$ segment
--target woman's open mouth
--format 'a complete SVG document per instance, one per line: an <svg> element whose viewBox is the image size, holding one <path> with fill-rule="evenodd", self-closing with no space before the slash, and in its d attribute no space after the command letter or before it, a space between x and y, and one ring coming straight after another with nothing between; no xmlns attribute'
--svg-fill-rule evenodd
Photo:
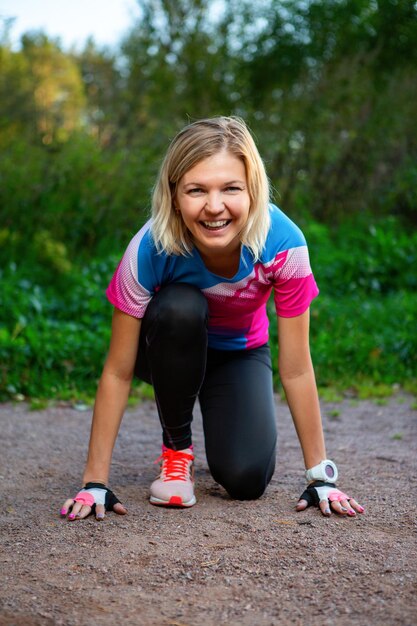
<svg viewBox="0 0 417 626"><path fill-rule="evenodd" d="M232 220L219 220L217 221L200 221L200 223L205 229L213 231L220 230L224 228L230 224Z"/></svg>

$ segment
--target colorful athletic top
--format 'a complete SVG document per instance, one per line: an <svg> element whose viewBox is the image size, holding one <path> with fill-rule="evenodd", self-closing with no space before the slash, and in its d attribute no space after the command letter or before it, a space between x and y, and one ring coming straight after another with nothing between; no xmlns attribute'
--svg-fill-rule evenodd
<svg viewBox="0 0 417 626"><path fill-rule="evenodd" d="M238 273L232 278L225 278L215 274L207 269L196 247L188 256L158 253L150 232L151 221L147 222L133 238L127 248L106 291L107 298L115 307L132 316L142 318L151 299L164 285L178 282L191 284L198 287L207 298L209 310L208 335L208 347L223 350L250 349L267 343L269 322L266 311L266 304L273 288L277 316L294 317L304 313L319 292L310 267L308 251L305 239L299 228L276 206L270 205L271 225L260 260L254 264L252 253L243 245Z"/></svg>

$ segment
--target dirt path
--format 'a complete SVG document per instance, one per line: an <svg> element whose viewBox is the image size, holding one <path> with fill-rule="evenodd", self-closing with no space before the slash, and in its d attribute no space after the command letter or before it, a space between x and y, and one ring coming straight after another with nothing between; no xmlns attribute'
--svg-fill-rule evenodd
<svg viewBox="0 0 417 626"><path fill-rule="evenodd" d="M152 463L158 454L159 432L154 403L145 403L126 414L115 451L111 487L129 508L129 516L120 517L110 514L102 524L90 519L75 524L60 520L57 514L63 499L77 488L85 455L91 414L64 407L32 412L22 405L0 406L1 452L1 557L0 624L9 626L60 625L159 625L184 626L231 625L235 626L360 624L413 625L417 624L416 563L417 412L410 409L412 398L398 395L382 407L370 402L323 405L324 423L329 454L337 460L343 478L340 484L366 506L367 514L356 519L322 518L315 509L297 515L292 507L303 487L301 455L286 405L277 399L277 417L280 439L276 474L264 497L254 502L232 502L211 479L205 462L200 419L197 415L194 431L197 460L197 505L189 510L164 510L147 504L147 489L157 470Z"/></svg>

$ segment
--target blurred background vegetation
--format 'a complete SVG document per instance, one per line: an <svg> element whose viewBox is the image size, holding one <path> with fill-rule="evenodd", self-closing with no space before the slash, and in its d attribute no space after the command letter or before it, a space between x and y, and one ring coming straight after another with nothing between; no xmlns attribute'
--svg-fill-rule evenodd
<svg viewBox="0 0 417 626"><path fill-rule="evenodd" d="M82 51L67 50L43 33L26 33L18 50L10 46L8 24L3 24L0 51L0 399L75 399L93 397L109 338L111 311L103 292L128 241L148 217L152 184L169 141L186 122L206 116L235 114L244 117L253 131L274 188L274 201L301 226L307 236L312 264L322 294L312 307L312 350L320 388L366 395L386 395L399 386L416 392L417 368L417 7L413 0L227 0L140 0L141 16L115 50L99 47L90 39Z"/></svg>

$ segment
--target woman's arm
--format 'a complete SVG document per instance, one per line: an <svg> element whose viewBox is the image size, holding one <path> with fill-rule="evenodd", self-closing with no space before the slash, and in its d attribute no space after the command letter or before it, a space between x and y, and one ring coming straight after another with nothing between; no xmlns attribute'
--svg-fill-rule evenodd
<svg viewBox="0 0 417 626"><path fill-rule="evenodd" d="M130 316L115 308L113 316L110 346L98 387L94 409L87 462L83 476L83 482L97 482L108 483L111 459L114 446L128 398L132 380L137 352L141 325L141 320Z"/></svg>
<svg viewBox="0 0 417 626"><path fill-rule="evenodd" d="M279 372L297 433L301 445L306 469L314 467L326 458L326 454L320 409L315 377L309 349L309 309L301 315L293 318L286 318L278 317L279 361ZM363 513L365 509L356 501L333 486L318 488L316 498L320 509L325 516L329 516L332 510L340 514L355 516L356 512ZM304 492L296 507L299 512L309 506ZM310 488L315 488L313 483Z"/></svg>
<svg viewBox="0 0 417 626"><path fill-rule="evenodd" d="M326 458L326 454L319 402L314 372L310 354L309 341L309 309L298 317L288 318L278 317L279 360L278 364L280 377L301 446L306 469L316 465Z"/></svg>

